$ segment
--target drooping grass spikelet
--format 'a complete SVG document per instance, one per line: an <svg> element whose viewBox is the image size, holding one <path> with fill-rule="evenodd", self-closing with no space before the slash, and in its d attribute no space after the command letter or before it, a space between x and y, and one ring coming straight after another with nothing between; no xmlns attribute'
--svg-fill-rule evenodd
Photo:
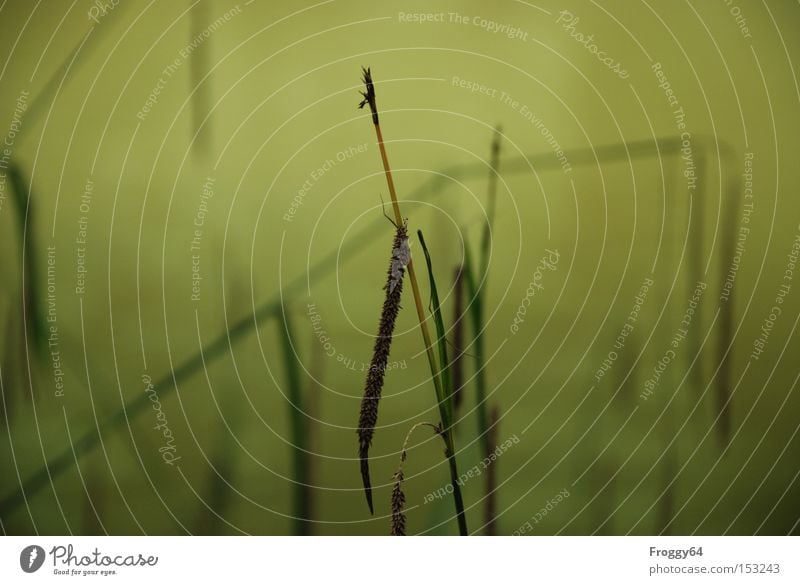
<svg viewBox="0 0 800 585"><path fill-rule="evenodd" d="M403 465L407 458L407 452L410 441L415 430L422 426L428 426L432 428L434 432L443 437L441 427L427 422L421 422L415 424L408 432L404 441L400 456L400 462L397 469L394 474L393 479L394 483L392 491L391 506L392 511L391 518L391 536L405 536L406 532L406 517L403 511L406 500L405 494L402 490L402 483L404 479Z"/></svg>
<svg viewBox="0 0 800 585"><path fill-rule="evenodd" d="M391 516L391 536L406 536L406 517L403 511L406 500L405 494L402 490L402 483L405 478L401 467L394 473L394 483L392 491L391 506L392 511Z"/></svg>
<svg viewBox="0 0 800 585"><path fill-rule="evenodd" d="M365 494L371 513L374 513L369 467L369 452L378 416L378 408L396 320L399 312L404 274L410 255L406 225L398 224L394 239L391 259L385 289L386 293L371 361L367 376L361 405L358 432L360 465Z"/></svg>

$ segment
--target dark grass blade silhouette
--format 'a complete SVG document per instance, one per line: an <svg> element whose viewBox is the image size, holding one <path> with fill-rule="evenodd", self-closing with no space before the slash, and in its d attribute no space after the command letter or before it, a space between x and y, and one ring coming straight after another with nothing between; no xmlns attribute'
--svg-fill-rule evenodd
<svg viewBox="0 0 800 585"><path fill-rule="evenodd" d="M290 314L284 311L283 322L279 324L280 341L285 365L286 395L291 434L292 450L293 484L292 488L294 532L297 535L308 535L311 527L310 512L311 489L309 481L310 455L308 447L309 423L305 409L305 400L302 392L301 367L294 347Z"/></svg>
<svg viewBox="0 0 800 585"><path fill-rule="evenodd" d="M453 386L453 401L454 419L457 419L457 414L463 402L464 369L464 324L466 317L464 313L464 284L463 266L458 266L455 270L453 289L453 329L452 342L454 355L451 362L451 374Z"/></svg>
<svg viewBox="0 0 800 585"><path fill-rule="evenodd" d="M40 287L38 280L39 273L36 261L37 256L34 235L32 227L34 223L34 205L31 193L21 170L16 163L9 166L9 178L15 197L15 202L18 213L19 234L21 243L23 271L23 305L25 322L29 336L28 343L41 357L45 355L47 343L47 324L41 306L39 293Z"/></svg>
<svg viewBox="0 0 800 585"><path fill-rule="evenodd" d="M495 460L490 462L486 471L486 496L484 508L485 532L487 536L497 536L497 492L498 486L497 477L497 466L498 462L496 458ZM499 410L496 405L491 409L490 418L490 427L488 430L489 442L492 449L496 449L498 444Z"/></svg>

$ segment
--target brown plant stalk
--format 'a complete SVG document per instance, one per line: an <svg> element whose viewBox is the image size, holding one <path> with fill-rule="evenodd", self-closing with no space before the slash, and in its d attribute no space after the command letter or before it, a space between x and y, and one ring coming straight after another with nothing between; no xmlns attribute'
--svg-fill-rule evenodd
<svg viewBox="0 0 800 585"><path fill-rule="evenodd" d="M365 85L365 91L361 92L363 97L358 107L362 108L367 104L370 108L378 145L393 209L396 225L403 223L395 188L380 126L373 81L371 75L370 69L366 67L363 71L363 81ZM436 369L430 334L428 330L424 306L412 260L409 259L407 269L412 286L415 303L427 356L432 368Z"/></svg>

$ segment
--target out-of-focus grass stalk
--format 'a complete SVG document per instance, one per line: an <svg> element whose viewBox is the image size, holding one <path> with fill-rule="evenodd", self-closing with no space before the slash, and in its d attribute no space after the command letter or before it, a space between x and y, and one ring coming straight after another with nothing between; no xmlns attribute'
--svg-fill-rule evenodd
<svg viewBox="0 0 800 585"><path fill-rule="evenodd" d="M483 329L483 319L480 293L472 267L472 260L469 245L465 243L465 256L464 273L467 285L469 304L470 317L473 333L473 353L475 365L476 393L476 408L479 437L483 456L488 456L492 449L488 432L489 425L486 400L486 387L482 329Z"/></svg>
<svg viewBox="0 0 800 585"><path fill-rule="evenodd" d="M700 152L695 159L695 171L698 178L695 194L691 198L692 206L695 210L690 224L691 236L691 245L688 255L690 275L686 282L687 290L687 298L691 298L698 281L705 280L703 262L705 258L705 238L707 206L705 188L705 158ZM695 309L692 331L688 340L688 356L687 367L697 357L690 379L695 387L694 390L698 396L702 395L705 384L705 361L702 357L701 339L704 326L705 302L700 302Z"/></svg>
<svg viewBox="0 0 800 585"><path fill-rule="evenodd" d="M39 275L36 257L36 249L33 226L34 222L34 203L30 192L23 175L18 165L12 163L9 168L9 177L15 197L22 254L22 283L23 313L30 339L29 344L41 358L45 355L47 344L47 325L46 318L42 310L39 295L41 288L38 282Z"/></svg>
<svg viewBox="0 0 800 585"><path fill-rule="evenodd" d="M498 459L489 462L486 472L486 491L484 503L484 520L485 532L487 536L493 536L497 535L497 469ZM488 430L489 442L492 449L496 449L498 444L499 414L498 408L496 405L492 408L489 420L490 426Z"/></svg>
<svg viewBox="0 0 800 585"><path fill-rule="evenodd" d="M716 431L719 443L725 454L731 437L732 415L732 379L731 372L734 361L733 349L736 296L735 287L720 308L720 320L718 338L716 342L719 367L718 377L713 389L714 410L717 415ZM742 195L741 179L729 172L727 192L727 211L724 226L720 255L724 262L731 262L736 252L740 206L738 198ZM723 278L729 268L723 265L722 272Z"/></svg>
<svg viewBox="0 0 800 585"><path fill-rule="evenodd" d="M491 148L490 165L488 181L487 198L487 219L482 233L481 246L480 269L480 277L483 281L488 275L489 258L491 250L491 233L494 226L494 220L496 212L496 204L499 173L502 133L502 130L499 126L495 129L495 133Z"/></svg>
<svg viewBox="0 0 800 585"><path fill-rule="evenodd" d="M309 484L309 476L308 423L304 409L301 382L300 365L294 348L290 318L288 312L284 312L283 321L280 327L281 348L283 354L286 383L286 396L290 426L290 434L293 450L293 502L294 534L299 535L309 535L311 523L310 512L311 488Z"/></svg>
<svg viewBox="0 0 800 585"><path fill-rule="evenodd" d="M439 386L437 396L441 422L441 433L446 446L445 454L448 461L460 534L464 536L468 534L463 501L460 486L455 454L453 425L453 391L450 373L450 362L448 358L446 332L443 319L430 255L421 230L417 230L418 235L425 257L428 270L430 286L432 311L437 331L437 342L439 353L439 367L432 370L432 377L439 380Z"/></svg>
<svg viewBox="0 0 800 585"><path fill-rule="evenodd" d="M453 329L452 342L454 355L451 362L451 368L453 387L453 407L454 425L458 418L458 413L464 397L464 332L466 316L464 312L464 292L465 288L463 270L463 266L458 266L455 270L453 285Z"/></svg>
<svg viewBox="0 0 800 585"><path fill-rule="evenodd" d="M664 445L664 453L660 468L660 483L662 491L658 513L657 524L658 534L662 536L668 536L672 534L672 528L675 505L674 499L675 487L675 479L677 466L676 461L677 453L676 455L677 444L669 445L669 441L673 438L672 432L673 432L671 420L668 422L669 428ZM667 416L671 419L671 417L668 413Z"/></svg>
<svg viewBox="0 0 800 585"><path fill-rule="evenodd" d="M87 458L83 473L85 492L85 498L82 509L81 535L108 535L101 518L103 510L103 499L105 486L102 481L102 473L104 469L104 461L100 462L100 458L96 453L95 456Z"/></svg>
<svg viewBox="0 0 800 585"><path fill-rule="evenodd" d="M325 357L322 344L318 343L315 334L311 330L310 365L308 381L305 392L303 405L308 423L306 427L306 444L308 452L307 457L306 477L308 485L313 485L316 475L315 453L319 452L319 425L314 423L320 420L321 401L323 388ZM309 520L315 516L316 509L314 491L309 487L307 506L307 512ZM309 521L306 534L313 535L314 523Z"/></svg>
<svg viewBox="0 0 800 585"><path fill-rule="evenodd" d="M465 265L470 311L473 333L473 343L475 358L476 409L478 422L478 431L484 457L489 457L493 449L488 409L486 371L484 357L483 318L488 280L489 260L491 253L491 235L495 217L502 134L501 128L497 126L492 143L487 193L487 216L482 233L478 261L479 265L477 277L472 269L472 262L469 246L465 243ZM495 504L492 482L492 474L487 474L485 482L484 515L486 519L486 530L489 535L495 528L494 523L489 521L489 517Z"/></svg>

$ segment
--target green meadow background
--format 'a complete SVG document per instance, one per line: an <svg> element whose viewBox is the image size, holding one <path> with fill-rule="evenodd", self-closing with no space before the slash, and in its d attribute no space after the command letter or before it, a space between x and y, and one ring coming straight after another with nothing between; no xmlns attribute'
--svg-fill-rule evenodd
<svg viewBox="0 0 800 585"><path fill-rule="evenodd" d="M0 379L2 386L0 521L4 534L389 534L391 480L405 435L414 422L439 420L408 281L394 339L372 454L376 509L371 517L361 489L355 432L364 379L376 332L394 229L381 214L388 194L369 114L358 109L361 66L372 67L383 131L403 213L427 238L449 328L453 326L453 276L468 245L475 256L486 220L491 143L499 126L502 140L488 277L481 282L485 305L484 355L490 407L498 409L497 442L518 439L497 458L496 529L499 534L797 534L800 509L797 366L800 277L789 255L800 232L799 6L794 2L718 1L501 2L231 1L33 3L9 0L0 5L0 134L6 138L0 206ZM452 499L429 497L450 480L439 440L422 430L414 437L405 470L409 533L456 534ZM466 347L465 401L455 428L459 467L464 473L481 461L472 348ZM683 320L697 282L707 285L686 333L651 394L644 391ZM463 484L470 532L484 532L484 475ZM623 348L614 345L647 278L653 280ZM297 520L297 480L309 483L310 505ZM295 366L289 367L280 334L289 323ZM411 238L424 296L429 290L419 245ZM679 105L671 105L653 66L659 64ZM720 297L733 264L738 268L728 301ZM600 61L597 50L622 65L624 78ZM300 447L291 432L298 418L306 428ZM406 22L419 13L441 14L430 22ZM683 107L685 130L676 126L675 107ZM552 251L559 262L536 273ZM613 350L613 365L596 375Z"/></svg>

